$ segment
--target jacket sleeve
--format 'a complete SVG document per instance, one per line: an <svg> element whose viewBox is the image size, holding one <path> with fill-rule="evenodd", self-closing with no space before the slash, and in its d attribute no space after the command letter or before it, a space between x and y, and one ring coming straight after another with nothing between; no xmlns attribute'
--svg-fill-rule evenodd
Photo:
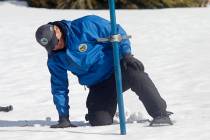
<svg viewBox="0 0 210 140"><path fill-rule="evenodd" d="M131 47L129 39L124 39L126 40L122 40L119 45L120 45L120 51L123 56L127 55L125 54L130 54L131 53L131 49L130 45ZM123 35L127 35L127 34L123 28L119 25L117 25L117 27L118 33L122 35L123 37Z"/></svg>
<svg viewBox="0 0 210 140"><path fill-rule="evenodd" d="M49 59L48 60L48 68L51 75L51 91L53 96L53 100L58 112L59 116L68 116L69 114L69 104L68 106L69 101L68 92L69 94L68 85L67 70L57 64L53 60Z"/></svg>

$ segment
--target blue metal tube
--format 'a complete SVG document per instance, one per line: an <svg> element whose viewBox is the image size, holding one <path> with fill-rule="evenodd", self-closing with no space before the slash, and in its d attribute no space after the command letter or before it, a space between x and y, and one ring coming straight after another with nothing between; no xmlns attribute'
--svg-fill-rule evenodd
<svg viewBox="0 0 210 140"><path fill-rule="evenodd" d="M122 92L122 84L121 69L120 64L119 49L119 45L117 41L113 42L114 52L113 50L114 56L114 65L115 75L117 91L117 99L119 112L120 124L121 135L125 135L126 133L125 117L124 108L124 104ZM112 35L116 35L117 34L116 25L115 5L115 0L109 0L109 4L110 14L111 23Z"/></svg>

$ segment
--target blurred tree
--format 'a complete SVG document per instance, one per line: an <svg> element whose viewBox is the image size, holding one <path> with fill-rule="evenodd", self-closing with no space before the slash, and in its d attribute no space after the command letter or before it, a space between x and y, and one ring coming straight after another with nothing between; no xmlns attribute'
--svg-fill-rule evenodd
<svg viewBox="0 0 210 140"><path fill-rule="evenodd" d="M94 9L97 5L97 1L95 0L57 0L57 4L56 8L63 9L71 8L72 9Z"/></svg>
<svg viewBox="0 0 210 140"><path fill-rule="evenodd" d="M208 0L115 0L116 2L116 8L121 9L148 9L163 8L182 7L197 7L206 6L208 2ZM108 0L27 0L29 6L36 7L50 8L67 9L107 9L108 7Z"/></svg>
<svg viewBox="0 0 210 140"><path fill-rule="evenodd" d="M27 0L28 5L32 7L47 8L56 8L57 2L56 0Z"/></svg>

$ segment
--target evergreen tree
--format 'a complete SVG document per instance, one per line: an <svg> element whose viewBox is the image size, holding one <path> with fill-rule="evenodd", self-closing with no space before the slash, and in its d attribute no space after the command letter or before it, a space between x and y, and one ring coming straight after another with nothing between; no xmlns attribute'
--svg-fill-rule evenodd
<svg viewBox="0 0 210 140"><path fill-rule="evenodd" d="M200 7L207 6L208 0L116 0L116 8L121 9L150 9L165 8L184 7ZM108 7L108 0L27 0L29 6L36 7L48 8L67 9L107 9Z"/></svg>

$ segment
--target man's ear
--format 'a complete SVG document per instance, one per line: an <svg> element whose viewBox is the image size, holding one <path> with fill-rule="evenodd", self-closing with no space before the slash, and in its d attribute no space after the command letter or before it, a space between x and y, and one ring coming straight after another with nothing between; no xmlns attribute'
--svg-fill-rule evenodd
<svg viewBox="0 0 210 140"><path fill-rule="evenodd" d="M61 38L62 34L60 28L58 26L54 25L54 30L56 34L56 36L59 40Z"/></svg>

